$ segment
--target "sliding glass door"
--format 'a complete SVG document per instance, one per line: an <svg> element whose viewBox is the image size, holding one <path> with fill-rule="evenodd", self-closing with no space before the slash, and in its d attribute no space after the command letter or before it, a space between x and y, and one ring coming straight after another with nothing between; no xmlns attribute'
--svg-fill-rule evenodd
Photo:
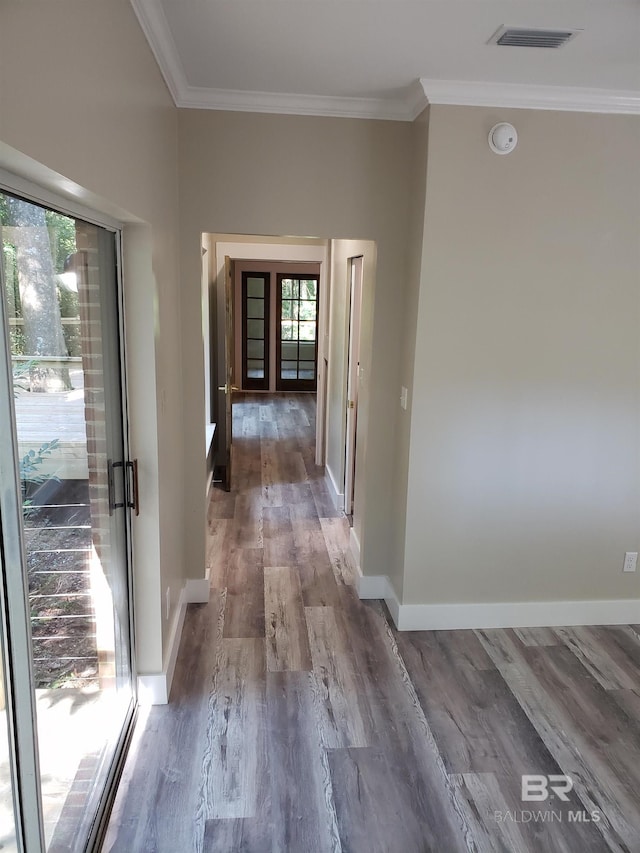
<svg viewBox="0 0 640 853"><path fill-rule="evenodd" d="M19 843L31 852L38 834L45 849L52 851L83 851L96 835L116 764L134 709L128 545L128 511L134 500L133 466L127 461L121 346L116 232L7 193L0 193L0 229L3 249L1 289L0 363L9 392L0 405L0 462L3 492L0 519L7 614L10 621L7 654L14 688L7 699L17 730L0 737L0 829L12 810L2 811L2 792L13 785L18 823L30 838ZM13 644L23 635L27 654Z"/></svg>

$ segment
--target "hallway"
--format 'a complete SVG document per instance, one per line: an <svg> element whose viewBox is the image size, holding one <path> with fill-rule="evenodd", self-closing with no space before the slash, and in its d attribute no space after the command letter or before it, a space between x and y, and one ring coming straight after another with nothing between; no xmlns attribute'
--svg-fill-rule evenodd
<svg viewBox="0 0 640 853"><path fill-rule="evenodd" d="M234 405L234 463L232 492L214 490L209 510L211 603L188 608L169 706L154 706L136 735L103 849L120 853L236 852L454 853L458 851L640 851L640 810L635 793L640 787L640 635L631 627L579 629L395 633L380 602L359 602L347 555L348 525L332 506L321 471L314 466L314 396L293 394L279 397L247 395ZM572 773L575 786L566 803L556 798L549 806L559 818L540 824L511 820L505 814L546 805L520 801L521 774L557 774ZM569 812L602 810L600 822L570 822Z"/></svg>

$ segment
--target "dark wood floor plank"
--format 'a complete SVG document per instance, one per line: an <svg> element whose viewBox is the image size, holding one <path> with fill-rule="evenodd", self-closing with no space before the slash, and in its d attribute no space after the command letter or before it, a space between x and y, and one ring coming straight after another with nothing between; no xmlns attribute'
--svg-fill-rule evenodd
<svg viewBox="0 0 640 853"><path fill-rule="evenodd" d="M221 518L210 521L207 537L206 563L209 574L210 586L215 589L225 589L227 584L227 568L233 533L233 519Z"/></svg>
<svg viewBox="0 0 640 853"><path fill-rule="evenodd" d="M613 629L601 629L589 627L556 628L557 636L605 690L624 689L633 689L640 681L640 666L634 667L631 660L625 657L624 652L616 641L616 637ZM624 643L624 635L620 633L620 638Z"/></svg>
<svg viewBox="0 0 640 853"><path fill-rule="evenodd" d="M520 628L513 631L523 644L529 646L543 646L556 645L561 641L552 628Z"/></svg>
<svg viewBox="0 0 640 853"><path fill-rule="evenodd" d="M207 821L205 827L203 853L269 853L272 849L272 830L270 822L266 822L258 818L241 818L239 819L221 819Z"/></svg>
<svg viewBox="0 0 640 853"><path fill-rule="evenodd" d="M267 674L270 761L274 835L273 849L277 851L317 851L323 853L340 849L333 795L326 753L321 744L318 730L314 724L313 705L309 673L283 672Z"/></svg>
<svg viewBox="0 0 640 853"><path fill-rule="evenodd" d="M341 594L345 623L349 629L349 640L355 659L355 665L363 680L374 730L377 734L377 746L389 752L399 767L404 766L404 771L414 788L414 795L423 805L421 813L429 826L430 839L440 838L443 848L453 851L465 849L466 828L463 823L463 813L455 798L455 787L451 784L437 745L380 604L358 601L352 588L344 587Z"/></svg>
<svg viewBox="0 0 640 853"><path fill-rule="evenodd" d="M351 651L347 631L338 612L332 607L314 607L305 609L313 665L314 679L312 683L315 713L323 744L326 748L363 747L370 745L375 735L373 722L364 683L357 668L355 659Z"/></svg>
<svg viewBox="0 0 640 853"><path fill-rule="evenodd" d="M399 649L449 774L488 773L507 774L519 795L521 775L528 773L557 774L559 768L499 672L494 668L487 668L488 657L476 637L467 638L467 632L443 631L396 635ZM471 662L477 659L483 669L477 669ZM469 639L474 641L477 647L471 650ZM462 653L458 652L457 645L462 647Z"/></svg>
<svg viewBox="0 0 640 853"><path fill-rule="evenodd" d="M254 637L265 638L264 605L264 587L263 554L262 548L234 548L229 553L227 572L227 587L224 626L224 638L247 638Z"/></svg>
<svg viewBox="0 0 640 853"><path fill-rule="evenodd" d="M312 667L302 594L299 577L295 568L285 567L267 567L264 572L265 594L265 610L267 665L269 671L309 671Z"/></svg>
<svg viewBox="0 0 640 853"><path fill-rule="evenodd" d="M261 458L261 499L264 506L282 506L280 487L281 479L281 475L278 469L278 461L276 451L276 440L263 438L259 443Z"/></svg>
<svg viewBox="0 0 640 853"><path fill-rule="evenodd" d="M477 850L495 853L536 853L540 850L549 848L540 847L532 849L526 837L528 828L522 821L510 820L506 817L512 810L505 799L495 774L491 773L469 773L459 775L455 774L450 777L455 785Z"/></svg>
<svg viewBox="0 0 640 853"><path fill-rule="evenodd" d="M564 683L549 691L539 679L540 671L534 672L524 652L549 654L562 652L561 646L545 649L528 649L515 643L513 632L501 630L475 632L507 683L543 741L563 772L572 778L574 789L587 811L598 811L601 817L596 826L611 851L633 851L639 836L640 824L636 816L638 801L629 803L624 780L617 779L608 762L590 748L589 742L575 726L573 712L566 713L563 707Z"/></svg>
<svg viewBox="0 0 640 853"><path fill-rule="evenodd" d="M311 489L319 518L342 518L344 513L336 508L323 476L318 478L317 476L311 480ZM310 466L306 465L308 471Z"/></svg>
<svg viewBox="0 0 640 853"><path fill-rule="evenodd" d="M393 751L380 748L331 750L329 754L329 763L342 849L359 853L388 853L393 850L408 853L440 853L466 849L455 835L442 832L442 822L434 812L434 804L422 786L415 786L416 779L402 760L398 760Z"/></svg>
<svg viewBox="0 0 640 853"><path fill-rule="evenodd" d="M152 850L162 853L201 849L204 836L204 817L199 809L198 792L208 720L208 691L203 689L215 667L222 641L222 627L224 595L213 591L208 605L190 605L186 617L177 661L170 705L151 707L145 724L141 723L137 733L137 749L130 754L121 783L104 849L116 853L131 853Z"/></svg>
<svg viewBox="0 0 640 853"><path fill-rule="evenodd" d="M262 508L252 495L243 493L237 497L235 506L234 525L235 534L233 543L236 548L253 549L261 549L263 545L263 521Z"/></svg>
<svg viewBox="0 0 640 853"><path fill-rule="evenodd" d="M339 603L338 587L327 549L319 518L309 518L292 505L290 509L294 542L296 553L296 564L300 573L304 602L306 606L333 606Z"/></svg>
<svg viewBox="0 0 640 853"><path fill-rule="evenodd" d="M227 818L264 817L268 812L268 788L265 673L265 648L263 639L224 639L219 649L212 686L208 701L208 719L200 777L200 807L206 819Z"/></svg>
<svg viewBox="0 0 640 853"><path fill-rule="evenodd" d="M235 512L235 502L237 493L233 492L228 492L218 489L213 489L207 516L210 524L217 519L233 519Z"/></svg>
<svg viewBox="0 0 640 853"><path fill-rule="evenodd" d="M343 515L341 518L320 517L320 523L325 543L337 584L355 585L356 581L355 571L349 550L349 524Z"/></svg>
<svg viewBox="0 0 640 853"><path fill-rule="evenodd" d="M289 506L265 506L262 511L263 515L263 533L264 565L273 567L296 566L296 552L290 515Z"/></svg>

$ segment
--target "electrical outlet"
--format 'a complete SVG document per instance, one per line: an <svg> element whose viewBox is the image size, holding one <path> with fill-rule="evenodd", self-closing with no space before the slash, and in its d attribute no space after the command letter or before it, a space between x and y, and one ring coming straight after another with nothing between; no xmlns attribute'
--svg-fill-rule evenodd
<svg viewBox="0 0 640 853"><path fill-rule="evenodd" d="M626 552L623 567L623 572L635 572L637 565L638 552Z"/></svg>
<svg viewBox="0 0 640 853"><path fill-rule="evenodd" d="M165 617L167 621L169 618L171 601L170 592L170 587L167 587L166 592L166 615Z"/></svg>

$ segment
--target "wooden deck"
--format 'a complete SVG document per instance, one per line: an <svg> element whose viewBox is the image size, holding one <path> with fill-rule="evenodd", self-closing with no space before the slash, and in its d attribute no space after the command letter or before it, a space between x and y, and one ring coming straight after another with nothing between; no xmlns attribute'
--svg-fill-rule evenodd
<svg viewBox="0 0 640 853"><path fill-rule="evenodd" d="M66 392L40 393L19 391L15 399L19 454L22 458L32 448L35 452L45 443L58 438L59 445L38 471L44 473L54 475L63 480L88 479L86 441L84 391L81 387Z"/></svg>

